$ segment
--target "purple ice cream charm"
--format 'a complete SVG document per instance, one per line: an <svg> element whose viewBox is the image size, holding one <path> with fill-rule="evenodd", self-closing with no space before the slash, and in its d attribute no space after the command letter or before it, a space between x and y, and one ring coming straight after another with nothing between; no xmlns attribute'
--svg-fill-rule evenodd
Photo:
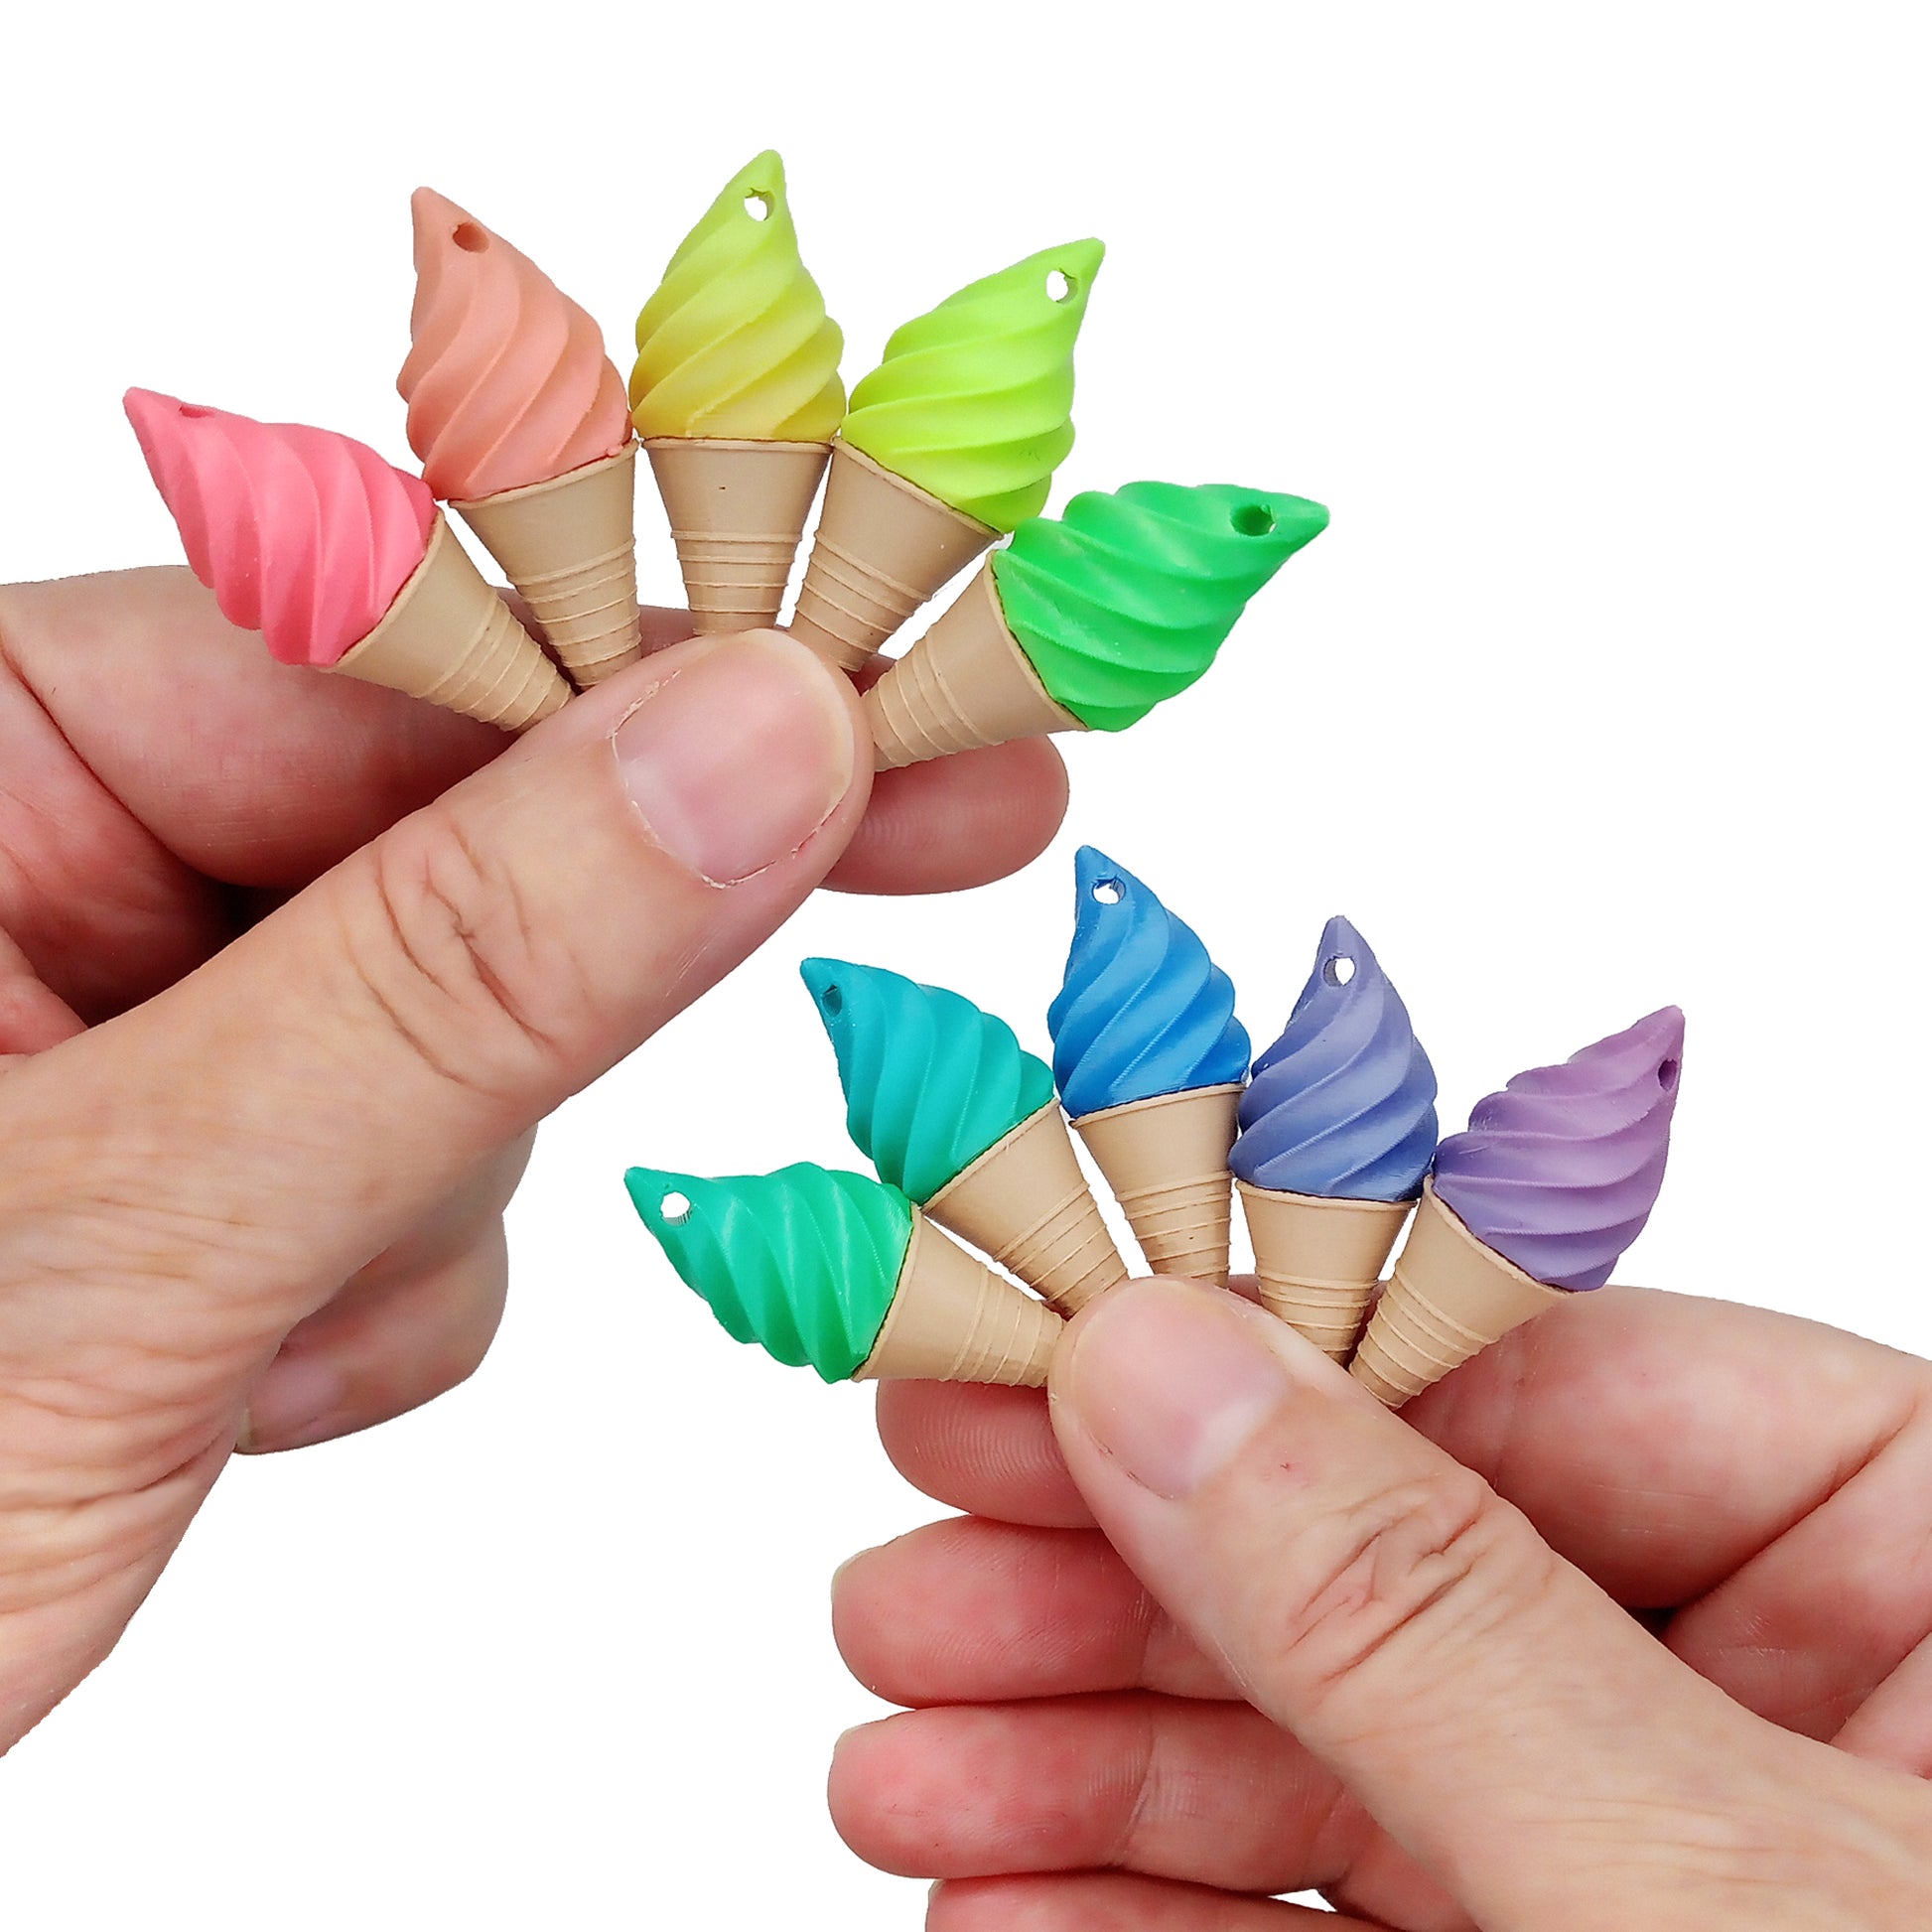
<svg viewBox="0 0 1932 1932"><path fill-rule="evenodd" d="M1644 1226L1660 1191L1679 1084L1685 1021L1680 1009L1667 1007L1556 1065L1530 1069L1476 1104L1466 1130L1444 1140L1436 1156L1433 1189L1477 1239L1543 1284L1571 1291L1603 1286L1621 1255Z"/></svg>

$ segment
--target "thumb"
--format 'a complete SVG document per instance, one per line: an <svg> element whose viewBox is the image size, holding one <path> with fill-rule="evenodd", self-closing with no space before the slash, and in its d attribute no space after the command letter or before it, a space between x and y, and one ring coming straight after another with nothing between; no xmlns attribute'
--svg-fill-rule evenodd
<svg viewBox="0 0 1932 1932"><path fill-rule="evenodd" d="M1322 1759L1366 1810L1485 1926L1597 1924L1596 1907L1637 1908L1633 1886L1671 1882L1676 1821L1690 1821L1689 1876L1711 1880L1729 1829L1712 1806L1734 1807L1752 1844L1788 1801L1780 1753L1820 1748L1763 1725L1678 1662L1634 1620L1544 1544L1524 1515L1393 1415L1286 1325L1237 1298L1170 1281L1120 1287L1074 1321L1052 1371L1053 1422L1070 1469L1105 1533L1167 1610L1227 1666L1249 1700ZM1602 1922L1676 1924L1661 1914Z"/></svg>
<svg viewBox="0 0 1932 1932"><path fill-rule="evenodd" d="M621 1057L751 952L803 900L841 851L866 806L870 764L851 688L781 633L759 632L681 644L588 693L482 770L359 851L187 979L138 1010L15 1066L0 1085L1 1220L39 1226L14 1252L40 1254L39 1282L1 1282L0 1359L73 1340L94 1349L165 1321L176 1344L197 1309L220 1314L222 1335L273 1339L454 1190L472 1169Z"/></svg>

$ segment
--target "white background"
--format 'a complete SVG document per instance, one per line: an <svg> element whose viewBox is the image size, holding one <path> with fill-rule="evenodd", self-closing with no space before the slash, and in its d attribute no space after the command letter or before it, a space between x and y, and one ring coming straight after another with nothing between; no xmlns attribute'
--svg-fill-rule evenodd
<svg viewBox="0 0 1932 1932"><path fill-rule="evenodd" d="M1165 892L1233 973L1258 1041L1278 1028L1327 913L1349 911L1401 985L1441 1073L1447 1126L1499 1081L1675 999L1691 1025L1672 1174L1624 1277L1763 1302L1932 1351L1918 1224L1929 1132L1923 949L1926 344L1922 68L1898 7L1222 4L1208 8L717 6L44 8L8 24L4 122L7 418L0 569L42 577L178 555L117 405L127 383L352 431L406 461L393 377L407 341L410 189L427 180L523 246L603 319L625 371L629 324L671 247L728 175L767 143L785 154L804 247L863 373L894 324L1021 252L1093 231L1111 243L1080 350L1079 439L1057 494L1149 475L1285 488L1326 500L1335 523L1266 594L1208 681L1125 739L1075 743L1068 833L1023 878L949 900L816 900L770 950L554 1123L513 1215L516 1293L496 1355L465 1390L372 1437L232 1470L115 1657L0 1769L1 1910L21 1928L264 1923L287 1927L916 1925L921 1891L859 1866L826 1823L820 1790L831 1737L876 1709L843 1675L826 1632L829 1569L928 1513L883 1464L865 1396L734 1349L636 1227L618 1181L632 1160L731 1172L804 1157L849 1164L830 1059L792 968L820 949L960 985L1039 1044L1069 922L1071 846L1089 838ZM646 596L676 589L654 502L642 524Z"/></svg>

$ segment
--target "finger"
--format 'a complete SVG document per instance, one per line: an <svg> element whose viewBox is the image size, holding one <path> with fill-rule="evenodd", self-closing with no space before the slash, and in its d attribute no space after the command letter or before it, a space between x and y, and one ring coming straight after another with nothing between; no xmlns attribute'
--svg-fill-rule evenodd
<svg viewBox="0 0 1932 1932"><path fill-rule="evenodd" d="M68 764L95 781L115 837L132 837L126 814L189 871L247 886L299 887L494 756L504 745L502 733L375 686L275 663L255 636L225 622L207 592L183 569L121 573L7 589L0 623L24 689ZM1046 741L1027 741L890 775L879 787L881 808L831 882L846 891L896 893L962 890L1019 868L1048 843L1065 809L1065 768ZM645 648L656 652L692 634L689 612L647 608L640 614ZM69 810L69 872L54 904L75 900L74 826ZM124 853L84 875L100 883L129 876ZM8 768L24 768L10 744Z"/></svg>
<svg viewBox="0 0 1932 1932"><path fill-rule="evenodd" d="M0 613L19 677L65 745L71 768L88 775L123 825L129 819L191 872L241 886L300 886L495 756L508 741L493 728L375 685L281 664L264 651L259 636L230 625L189 571L174 567L8 587ZM128 867L118 858L114 868L89 866L78 884L99 889Z"/></svg>
<svg viewBox="0 0 1932 1932"><path fill-rule="evenodd" d="M1920 1410L1859 1467L1837 1470L1838 1485L1827 1498L1711 1592L1673 1618L1666 1636L1672 1649L1749 1708L1789 1728L1823 1739L1842 1733L1867 1699L1932 1637L1932 1410ZM1932 1733L1932 1708L1923 1723Z"/></svg>
<svg viewBox="0 0 1932 1932"><path fill-rule="evenodd" d="M1627 1604L1676 1607L1706 1593L1805 1518L1895 1436L1932 1392L1932 1368L1850 1333L1739 1305L1633 1289L1606 1289L1567 1300L1408 1405L1403 1416L1527 1512L1549 1543Z"/></svg>
<svg viewBox="0 0 1932 1932"><path fill-rule="evenodd" d="M1802 1824L1801 1791L1819 1803L1849 1760L1764 1725L1681 1665L1536 1535L1524 1515L1382 1407L1294 1331L1235 1299L1158 1280L1123 1286L1077 1316L1053 1367L1053 1417L1070 1469L1111 1541L1154 1593L1273 1721L1295 1733L1480 1922L1557 1923L1672 1816L1699 1818L1721 1784L1727 1810L1765 1831ZM1646 1909L1669 1856L1626 1883L1618 1907Z"/></svg>
<svg viewBox="0 0 1932 1932"><path fill-rule="evenodd" d="M37 980L83 1020L102 1016L169 983L209 955L225 934L216 892L122 810L102 783L75 757L71 747L17 675L10 657L17 645L9 609L0 608L0 920Z"/></svg>
<svg viewBox="0 0 1932 1932"><path fill-rule="evenodd" d="M1093 1516L1068 1473L1042 1398L1036 1391L972 1384L886 1380L879 1384L876 1413L881 1440L892 1462L910 1484L939 1502L975 1515L1046 1528L1092 1528Z"/></svg>
<svg viewBox="0 0 1932 1932"><path fill-rule="evenodd" d="M4 929L0 929L0 1067L11 1057L39 1052L82 1031L82 1022L69 1006L41 980L26 957Z"/></svg>
<svg viewBox="0 0 1932 1932"><path fill-rule="evenodd" d="M1922 1779L1932 1779L1932 1638L1919 1644L1890 1674L1842 1729L1835 1740L1838 1747L1871 1762L1891 1767Z"/></svg>
<svg viewBox="0 0 1932 1932"><path fill-rule="evenodd" d="M1230 1895L1224 1891L1115 1873L1080 1873L1053 1877L1003 1877L946 1881L936 1888L928 1908L926 1932L1368 1932L1369 1922L1280 1901Z"/></svg>
<svg viewBox="0 0 1932 1932"><path fill-rule="evenodd" d="M479 1171L432 1218L365 1268L317 1312L296 1325L251 1391L237 1446L243 1452L262 1452L308 1446L388 1422L456 1388L479 1368L499 1326L507 1285L507 1257L501 1214L528 1160L529 1136Z"/></svg>
<svg viewBox="0 0 1932 1932"><path fill-rule="evenodd" d="M902 1706L992 1702L1146 1689L1202 1700L1238 1697L1229 1677L1152 1599L1103 1538L1092 1532L1033 1529L963 1517L929 1525L850 1560L834 1580L833 1632L847 1666L876 1696Z"/></svg>
<svg viewBox="0 0 1932 1932"><path fill-rule="evenodd" d="M1110 1867L1263 1893L1330 1884L1344 1877L1371 1830L1360 1813L1342 1802L1334 1781L1300 1745L1245 1705L1131 1696L997 1706L965 1706L903 1714L848 1731L836 1748L829 1789L834 1824L855 1854L881 1869L909 1876L943 1878Z"/></svg>
<svg viewBox="0 0 1932 1932"><path fill-rule="evenodd" d="M870 808L852 844L828 877L827 885L852 893L894 895L967 890L1009 875L1032 861L1049 844L1063 819L1067 800L1067 773L1057 751L1048 740L1034 738L877 774Z"/></svg>
<svg viewBox="0 0 1932 1932"><path fill-rule="evenodd" d="M1404 1408L1404 1418L1524 1510L1552 1546L1624 1604L1674 1608L1704 1595L1806 1518L1899 1435L1924 1401L1931 1373L1924 1364L1850 1334L1745 1307L1640 1290L1607 1289L1571 1301L1506 1338ZM1023 1392L909 1383L881 1385L878 1422L890 1456L909 1482L949 1506L1008 1521L1076 1526L1091 1519L1073 1492L1038 1402ZM1738 1607L1762 1615L1769 1600L1757 1591Z"/></svg>
<svg viewBox="0 0 1932 1932"><path fill-rule="evenodd" d="M15 1305L35 1351L81 1353L80 1336L153 1335L191 1312L261 1335L282 1333L450 1192L470 1170L630 1049L739 961L794 909L844 844L864 807L867 779L851 688L787 638L768 633L679 646L583 697L492 764L350 859L150 1005L13 1068L0 1095L9 1141L38 1151L0 1175L1 1204L22 1217L53 1217L81 1250ZM83 1164L72 1153L83 1122L91 1138Z"/></svg>

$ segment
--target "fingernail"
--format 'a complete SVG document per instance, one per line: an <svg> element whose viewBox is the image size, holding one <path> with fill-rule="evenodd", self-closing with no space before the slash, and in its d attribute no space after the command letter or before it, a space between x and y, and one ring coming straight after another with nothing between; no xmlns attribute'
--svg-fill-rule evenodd
<svg viewBox="0 0 1932 1932"><path fill-rule="evenodd" d="M852 720L832 675L802 646L776 632L763 631L717 644L653 690L620 722L613 741L623 783L657 844L677 862L710 884L731 885L749 878L797 851L844 798L853 781L855 749Z"/></svg>
<svg viewBox="0 0 1932 1932"><path fill-rule="evenodd" d="M345 1407L347 1383L338 1368L317 1357L292 1354L277 1358L252 1390L236 1446L241 1452L296 1448L334 1433L326 1426Z"/></svg>
<svg viewBox="0 0 1932 1932"><path fill-rule="evenodd" d="M1251 1327L1255 1319L1224 1295L1169 1284L1139 1281L1115 1289L1080 1328L1053 1384L1056 1401L1068 1404L1096 1444L1138 1484L1169 1500L1182 1500L1228 1462L1290 1394L1290 1378L1279 1355Z"/></svg>

